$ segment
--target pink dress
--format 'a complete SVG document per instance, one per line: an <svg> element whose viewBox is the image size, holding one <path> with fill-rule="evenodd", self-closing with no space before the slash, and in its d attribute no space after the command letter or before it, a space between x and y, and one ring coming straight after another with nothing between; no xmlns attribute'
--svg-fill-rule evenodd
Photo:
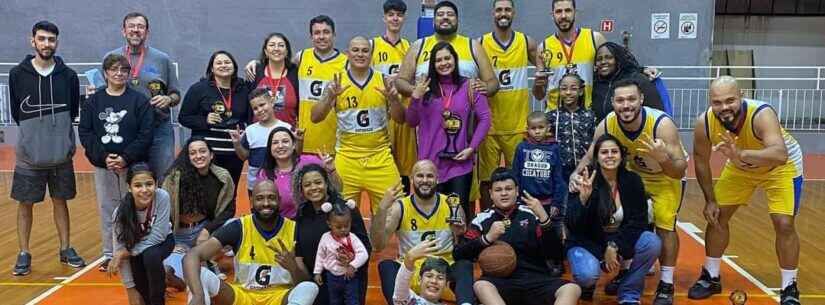
<svg viewBox="0 0 825 305"><path fill-rule="evenodd" d="M279 208L280 215L286 218L294 219L297 213L297 206L293 199L292 184L292 173L296 171L307 164L317 164L322 165L323 161L318 157L314 155L301 155L299 158L298 164L294 166L292 171L282 171L275 168L275 175L274 179L266 175L266 171L262 169L258 172L257 178L258 180L265 179L273 180L278 188L279 196L281 200Z"/></svg>

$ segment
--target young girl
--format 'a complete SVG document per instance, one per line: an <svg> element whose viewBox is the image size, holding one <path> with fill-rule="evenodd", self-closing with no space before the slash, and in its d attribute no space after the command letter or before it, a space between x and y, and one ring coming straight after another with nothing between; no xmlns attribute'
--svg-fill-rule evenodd
<svg viewBox="0 0 825 305"><path fill-rule="evenodd" d="M354 233L350 232L352 218L350 210L356 208L356 201L350 200L343 204L336 204L324 203L321 208L327 215L327 222L331 230L323 234L318 245L314 270L314 279L321 286L325 280L328 288L330 304L335 305L341 304L352 305L359 304L361 284L359 279L355 277L356 270L368 262L369 256L367 249Z"/></svg>
<svg viewBox="0 0 825 305"><path fill-rule="evenodd" d="M152 172L145 163L137 163L129 168L126 175L128 192L114 212L113 216L114 232L114 255L108 269L110 274L120 273L122 282L126 288L130 305L165 305L165 288L163 260L170 254L174 246L174 241L170 219L170 196L163 190L156 187L156 182Z"/></svg>
<svg viewBox="0 0 825 305"><path fill-rule="evenodd" d="M420 243L408 251L404 259L404 267L399 269L396 278L393 296L393 304L398 305L406 305L410 304L421 305L439 305L444 304L440 301L442 293L446 288L448 284L449 263L442 258L430 256L439 250L435 240L427 240ZM410 286L415 266L416 261L426 257L426 259L422 265L419 272L420 279L421 295L417 294L411 290Z"/></svg>

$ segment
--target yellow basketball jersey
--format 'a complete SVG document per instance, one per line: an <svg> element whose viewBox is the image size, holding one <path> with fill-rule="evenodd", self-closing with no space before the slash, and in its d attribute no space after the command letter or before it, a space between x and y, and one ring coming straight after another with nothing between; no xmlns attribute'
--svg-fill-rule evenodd
<svg viewBox="0 0 825 305"><path fill-rule="evenodd" d="M330 149L334 148L336 137L336 122L334 116L330 114L322 121L318 123L311 123L311 111L313 106L320 101L323 91L329 81L333 80L334 75L338 73L345 77L347 56L335 50L337 54L325 60L319 59L311 47L301 52L298 76L299 82L299 117L298 122L299 128L305 129L303 148L303 153L316 153L323 148Z"/></svg>
<svg viewBox="0 0 825 305"><path fill-rule="evenodd" d="M335 110L337 118L337 137L336 152L354 158L363 158L390 147L387 127L389 118L388 107L388 102L382 93L377 90L384 88L383 74L370 68L368 77L363 84L359 84L348 71L342 79L340 84L345 88L349 86L342 94L337 97Z"/></svg>
<svg viewBox="0 0 825 305"><path fill-rule="evenodd" d="M277 288L287 288L291 285L292 279L290 273L276 262L274 251L270 250L268 246L280 247L278 240L282 241L285 246L291 251L294 247L295 222L289 219L280 217L280 224L276 227L277 233L271 238L267 240L258 230L253 222L252 214L239 217L242 228L242 240L234 258L235 283L248 290L257 290Z"/></svg>
<svg viewBox="0 0 825 305"><path fill-rule="evenodd" d="M741 112L745 115L745 119L738 131L730 131L737 136L736 147L742 150L759 150L764 149L764 145L754 132L753 120L757 113L772 107L765 102L743 98ZM788 158L786 163L780 167L794 167L797 176L802 174L802 160L803 156L800 146L796 140L780 126L788 154ZM720 135L728 131L711 109L709 108L705 113L706 134L710 140L712 146L722 142ZM734 168L751 173L758 174L766 173L779 168L779 167L753 167L743 168L737 167L728 161L725 167Z"/></svg>
<svg viewBox="0 0 825 305"><path fill-rule="evenodd" d="M400 124L390 119L389 126L389 131L392 150L395 161L401 175L406 177L410 174L412 167L417 160L417 149L415 129L403 123ZM397 74L410 45L406 39L401 39L395 44L390 43L382 35L374 38L371 42L373 46L372 67L376 70L387 76ZM410 98L403 98L402 103L405 107L409 107L410 103Z"/></svg>
<svg viewBox="0 0 825 305"><path fill-rule="evenodd" d="M458 69L460 76L467 78L476 78L478 75L477 63L474 56L472 48L472 40L465 36L456 34L448 43L455 49L458 56ZM416 61L417 65L416 70L416 76L420 77L428 75L430 57L432 56L431 51L433 47L439 41L434 34L424 38Z"/></svg>
<svg viewBox="0 0 825 305"><path fill-rule="evenodd" d="M545 61L545 65L555 72L548 81L547 110L556 109L559 96L559 82L563 75L567 73L568 66L572 66L585 82L585 107L590 109L592 101L592 89L594 64L596 49L592 30L588 28L581 28L577 30L577 35L575 41L570 45L564 43L558 38L556 34L548 36L544 41L542 53ZM567 57L566 52L570 52L572 48L572 58Z"/></svg>
<svg viewBox="0 0 825 305"><path fill-rule="evenodd" d="M501 42L491 33L485 34L481 39L481 44L488 57L500 84L498 92L493 97L489 98L489 104L492 115L492 125L488 134L495 135L505 135L523 133L526 129L526 120L530 110L530 103L527 68L530 64L527 43L527 36L520 32L514 32L509 42Z"/></svg>
<svg viewBox="0 0 825 305"><path fill-rule="evenodd" d="M447 219L451 216L450 208L447 203L447 196L439 193L436 193L437 199L436 205L428 216L415 205L413 194L400 200L402 214L398 229L396 233L399 240L399 255L402 256L413 247L423 241L431 235L437 242L439 250L433 254L443 258L452 264L453 236Z"/></svg>
<svg viewBox="0 0 825 305"><path fill-rule="evenodd" d="M645 180L665 178L676 180L667 176L662 173L662 169L656 160L648 155L639 152L639 149L645 147L642 141L643 138L656 139L656 131L661 121L670 118L666 113L656 109L643 106L640 114L642 121L642 125L640 130L635 132L626 131L621 127L614 111L609 113L606 118L606 132L616 137L627 150L627 158L626 163L628 168L637 173Z"/></svg>

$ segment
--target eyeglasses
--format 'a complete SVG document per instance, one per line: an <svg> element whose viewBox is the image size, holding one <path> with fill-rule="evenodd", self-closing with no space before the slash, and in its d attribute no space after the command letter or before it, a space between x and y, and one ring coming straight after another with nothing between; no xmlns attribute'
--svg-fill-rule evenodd
<svg viewBox="0 0 825 305"><path fill-rule="evenodd" d="M110 72L111 73L117 73L119 72L123 74L129 74L131 70L131 68L129 67L112 67L106 70Z"/></svg>
<svg viewBox="0 0 825 305"><path fill-rule="evenodd" d="M131 29L143 30L147 29L147 26L143 24L126 24L125 28L132 30Z"/></svg>

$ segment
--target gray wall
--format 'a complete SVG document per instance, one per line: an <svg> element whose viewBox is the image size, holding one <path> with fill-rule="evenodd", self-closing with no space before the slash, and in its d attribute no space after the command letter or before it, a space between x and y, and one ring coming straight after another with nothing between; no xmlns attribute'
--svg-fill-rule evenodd
<svg viewBox="0 0 825 305"><path fill-rule="evenodd" d="M78 0L67 1L45 0L3 0L0 11L0 41L6 42L0 50L0 62L17 62L31 51L29 41L31 25L42 19L53 20L61 29L59 54L71 62L98 62L106 51L124 44L119 28L122 16L133 10L142 11L150 17L150 44L170 54L181 66L181 85L185 88L192 84L203 74L208 57L214 50L225 49L233 53L240 63L257 56L263 36L270 31L282 31L292 40L293 48L308 48L308 20L316 14L328 14L336 20L338 35L338 48L344 47L347 40L355 34L377 35L383 31L381 0L348 0L274 1L246 0L224 1L189 0L170 1L164 0L129 1L117 0L106 1ZM713 24L713 1L641 0L611 1L585 1L579 0L578 25L598 28L601 18L616 19L615 32L605 34L609 39L619 41L621 32L627 30L633 33L631 46L643 63L654 65L706 65L709 61ZM518 1L515 27L535 38L540 39L556 30L550 15L550 0ZM476 37L491 30L490 1L474 0L457 0L460 7L461 32ZM700 24L697 40L676 40L679 12L699 12ZM650 41L649 25L651 12L671 12L671 39ZM404 33L406 37L414 37L416 19L419 14L419 1L406 1L410 7Z"/></svg>

